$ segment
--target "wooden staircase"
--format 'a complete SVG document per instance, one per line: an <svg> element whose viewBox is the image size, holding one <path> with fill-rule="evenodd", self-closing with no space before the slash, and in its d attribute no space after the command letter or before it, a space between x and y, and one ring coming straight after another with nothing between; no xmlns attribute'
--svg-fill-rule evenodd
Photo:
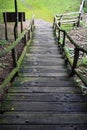
<svg viewBox="0 0 87 130"><path fill-rule="evenodd" d="M41 22L36 22L36 27L33 38L32 45L28 47L27 52L22 65L19 72L20 76L16 78L12 86L9 90L8 94L2 105L2 108L0 118L0 130L87 130L87 97L82 95L81 91L73 80L73 79L68 76L68 72L69 70L65 64L64 60L61 55L60 51L57 45L56 40L53 34L53 30L52 25L46 22L40 21Z"/></svg>

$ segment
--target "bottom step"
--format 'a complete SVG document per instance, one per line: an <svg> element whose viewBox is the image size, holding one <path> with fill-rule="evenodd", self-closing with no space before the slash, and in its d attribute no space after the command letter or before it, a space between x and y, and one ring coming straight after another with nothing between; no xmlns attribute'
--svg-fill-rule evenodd
<svg viewBox="0 0 87 130"><path fill-rule="evenodd" d="M87 126L82 126L74 125L76 126L70 125L65 126L67 125L64 126L63 124L63 126L57 125L1 125L0 128L0 130L87 130Z"/></svg>
<svg viewBox="0 0 87 130"><path fill-rule="evenodd" d="M4 113L4 116L3 114L1 118L2 118L1 122L0 120L1 124L21 124L21 125L25 124L23 125L27 124L42 125L42 124L47 125L51 125L49 124L56 125L60 125L67 124L65 125L71 124L75 125L76 124L80 125L87 124L87 117L86 113L82 113L74 114L75 113L66 114L62 113L60 114L49 112L45 113L47 112L25 112L21 111L23 112L10 112Z"/></svg>

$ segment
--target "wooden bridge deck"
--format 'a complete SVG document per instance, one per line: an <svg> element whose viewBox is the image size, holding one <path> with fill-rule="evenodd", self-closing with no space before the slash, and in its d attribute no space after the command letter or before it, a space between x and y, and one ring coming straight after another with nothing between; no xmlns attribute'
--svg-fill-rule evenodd
<svg viewBox="0 0 87 130"><path fill-rule="evenodd" d="M3 103L2 106L2 113L0 116L0 130L87 130L87 97L86 97L82 95L80 90L76 85L72 78L68 77L68 71L66 68L66 66L58 48L56 44L55 37L53 36L53 32L52 25L44 22L42 25L36 24L36 28L34 34L34 36L31 47L28 48L24 61L20 69L20 77L16 79L12 86L9 90L7 97Z"/></svg>

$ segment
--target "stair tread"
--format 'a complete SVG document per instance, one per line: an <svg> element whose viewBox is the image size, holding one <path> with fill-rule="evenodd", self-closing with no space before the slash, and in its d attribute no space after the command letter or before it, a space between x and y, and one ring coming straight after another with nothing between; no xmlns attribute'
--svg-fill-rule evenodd
<svg viewBox="0 0 87 130"><path fill-rule="evenodd" d="M36 27L33 38L32 43L30 46L28 46L26 55L22 64L19 71L19 77L17 77L14 81L12 85L13 86L9 88L7 97L6 98L3 102L1 107L0 122L0 129L13 130L11 129L18 130L16 129L23 130L29 130L27 129L34 130L77 130L73 128L75 127L79 130L86 130L87 128L87 97L82 95L80 89L74 81L73 78L69 77L70 69L66 66L63 58L62 57L61 52L57 45L57 39L54 37L52 25L47 22L42 22L44 21L40 20L43 24L37 24L37 21L36 23Z"/></svg>
<svg viewBox="0 0 87 130"><path fill-rule="evenodd" d="M59 114L51 112L17 112L11 111L13 112L7 112L3 115L2 116L2 124L23 124L21 125L29 123L27 124L40 124L38 125L42 124L46 124L51 125L49 124L53 125L56 124L54 125L61 124L59 125L68 124L81 124L79 125L84 124L86 124L87 122L87 115L86 117L85 113L76 113L78 114L74 113L66 114L65 113L61 114Z"/></svg>

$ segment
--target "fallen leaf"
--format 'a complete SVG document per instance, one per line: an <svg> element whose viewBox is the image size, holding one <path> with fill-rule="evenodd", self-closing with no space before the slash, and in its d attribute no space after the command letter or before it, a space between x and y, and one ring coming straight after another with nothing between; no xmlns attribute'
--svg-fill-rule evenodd
<svg viewBox="0 0 87 130"><path fill-rule="evenodd" d="M11 111L14 111L14 107L13 108L12 106Z"/></svg>

